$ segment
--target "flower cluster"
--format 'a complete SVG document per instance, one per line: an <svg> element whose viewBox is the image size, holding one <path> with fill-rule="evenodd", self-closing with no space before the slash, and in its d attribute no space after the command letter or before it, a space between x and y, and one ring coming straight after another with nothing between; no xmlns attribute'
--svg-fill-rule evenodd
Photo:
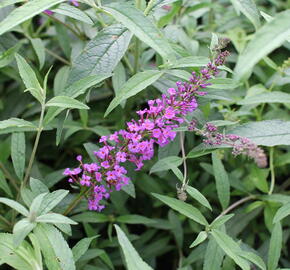
<svg viewBox="0 0 290 270"><path fill-rule="evenodd" d="M217 127L209 122L201 129L196 128L196 121L192 121L187 129L194 131L198 134L204 137L203 143L210 145L215 145L217 146L222 144L231 146L233 148L232 153L235 156L242 154L247 156L253 159L260 168L263 168L267 166L267 158L262 148L259 147L249 139L244 137L239 136L234 134L225 134L219 133Z"/></svg>
<svg viewBox="0 0 290 270"><path fill-rule="evenodd" d="M79 5L78 1L76 0L70 0L68 1L74 5L74 6L78 7ZM44 13L48 15L53 15L53 12L50 10L45 10Z"/></svg>
<svg viewBox="0 0 290 270"><path fill-rule="evenodd" d="M89 163L83 163L81 155L76 158L80 163L79 167L75 169L66 169L64 175L69 176L69 182L89 188L89 210L101 211L105 206L100 202L104 199L108 199L112 190L119 190L130 181L124 166L124 162L130 162L136 165L136 170L140 170L143 166L143 162L152 158L154 154L154 145L164 146L174 139L176 135L174 129L180 126L185 120L185 116L189 113L194 111L199 106L195 97L207 94L203 91L198 91L209 85L208 80L218 73L218 66L223 64L228 53L223 51L215 60L211 62L204 68L200 70L200 74L193 72L189 82L177 82L175 88L168 88L167 94L163 94L160 98L148 101L148 105L146 109L137 111L138 119L127 122L127 128L123 130L119 130L108 136L102 136L99 141L101 147L98 151L94 152L97 162Z"/></svg>

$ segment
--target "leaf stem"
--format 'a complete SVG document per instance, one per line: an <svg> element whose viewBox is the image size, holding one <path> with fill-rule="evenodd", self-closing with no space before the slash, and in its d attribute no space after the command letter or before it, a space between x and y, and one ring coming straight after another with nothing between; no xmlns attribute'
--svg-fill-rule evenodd
<svg viewBox="0 0 290 270"><path fill-rule="evenodd" d="M11 223L5 218L1 215L0 216L0 220L1 220L10 227L11 225Z"/></svg>
<svg viewBox="0 0 290 270"><path fill-rule="evenodd" d="M45 51L49 54L63 63L67 65L71 66L71 63L62 57L56 54L52 51L46 48L45 47Z"/></svg>
<svg viewBox="0 0 290 270"><path fill-rule="evenodd" d="M12 176L8 170L7 170L2 162L0 162L0 168L3 170L4 174L6 177L12 184L17 191L19 191L19 187L18 187L16 179L12 177Z"/></svg>
<svg viewBox="0 0 290 270"><path fill-rule="evenodd" d="M37 134L36 133L36 138L34 144L32 152L26 172L22 185L22 187L25 187L29 178L32 167L35 157L36 152L38 147L40 136L43 129L43 121L45 109L45 104L42 104L41 107L41 112L40 117Z"/></svg>
<svg viewBox="0 0 290 270"><path fill-rule="evenodd" d="M268 193L270 196L273 192L275 184L275 178L274 161L273 159L274 155L274 147L271 147L270 150L270 158L269 156L270 161L270 165L271 179L271 183L270 188Z"/></svg>
<svg viewBox="0 0 290 270"><path fill-rule="evenodd" d="M150 0L144 12L144 15L147 16L153 7L155 3L155 0Z"/></svg>
<svg viewBox="0 0 290 270"><path fill-rule="evenodd" d="M225 215L240 205L250 200L252 200L256 197L254 195L250 195L246 197L237 201L231 205L220 214L215 220Z"/></svg>
<svg viewBox="0 0 290 270"><path fill-rule="evenodd" d="M83 191L78 194L72 202L71 202L63 213L64 216L65 214L65 216L69 214L78 204L83 198L83 196L87 195L87 193L91 190L89 189L84 189Z"/></svg>
<svg viewBox="0 0 290 270"><path fill-rule="evenodd" d="M138 71L139 67L139 62L140 46L140 41L136 36L135 38L135 42L134 57L134 73L135 75Z"/></svg>
<svg viewBox="0 0 290 270"><path fill-rule="evenodd" d="M76 31L69 25L65 23L51 15L47 14L45 15L47 16L56 22L61 24L65 26L67 28L76 36L80 39L83 40L85 40L85 38Z"/></svg>
<svg viewBox="0 0 290 270"><path fill-rule="evenodd" d="M186 182L187 176L187 170L186 157L184 143L184 132L181 132L180 135L180 144L182 156L183 162L184 171L184 175L182 183L182 185L181 189L184 190L186 189L187 180Z"/></svg>

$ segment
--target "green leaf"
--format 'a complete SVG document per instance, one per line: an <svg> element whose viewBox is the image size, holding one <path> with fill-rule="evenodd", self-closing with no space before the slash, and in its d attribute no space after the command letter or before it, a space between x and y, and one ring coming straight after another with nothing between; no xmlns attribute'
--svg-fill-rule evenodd
<svg viewBox="0 0 290 270"><path fill-rule="evenodd" d="M10 30L14 27L31 18L49 8L57 4L66 1L64 0L40 0L36 1L30 1L23 5L13 10L5 19L0 22L0 35Z"/></svg>
<svg viewBox="0 0 290 270"><path fill-rule="evenodd" d="M173 170L182 164L182 158L181 158L177 156L170 156L159 160L153 165L150 171L150 175L152 173L163 171L166 171L170 169L174 169Z"/></svg>
<svg viewBox="0 0 290 270"><path fill-rule="evenodd" d="M2 189L5 193L11 197L13 197L10 187L7 182L3 173L1 169L0 171L0 189Z"/></svg>
<svg viewBox="0 0 290 270"><path fill-rule="evenodd" d="M229 236L226 234L218 230L212 230L211 233L217 243L220 247L228 256L234 260L236 264L240 266L243 270L250 270L250 266L248 262L239 255L242 251L238 244Z"/></svg>
<svg viewBox="0 0 290 270"><path fill-rule="evenodd" d="M48 193L42 193L40 194L34 198L30 206L29 213L30 211L29 217L30 215L30 218L34 220L36 217L40 212L39 210L42 205L42 203L44 199L47 194Z"/></svg>
<svg viewBox="0 0 290 270"><path fill-rule="evenodd" d="M22 119L16 118L11 118L7 120L0 121L0 134L4 134L13 132L26 131L36 131L37 129L37 127L33 124L30 122L26 121Z"/></svg>
<svg viewBox="0 0 290 270"><path fill-rule="evenodd" d="M224 224L235 215L233 214L228 214L230 215L226 215L216 218L210 225L210 227L213 229L217 229L222 225Z"/></svg>
<svg viewBox="0 0 290 270"><path fill-rule="evenodd" d="M23 206L19 203L13 200L5 198L0 198L0 203L2 203L14 209L18 212L25 216L28 216L29 214L28 210Z"/></svg>
<svg viewBox="0 0 290 270"><path fill-rule="evenodd" d="M49 193L49 190L47 186L41 181L37 179L31 177L29 182L31 190L34 196L35 197L42 193Z"/></svg>
<svg viewBox="0 0 290 270"><path fill-rule="evenodd" d="M2 0L0 4L0 8L2 8L6 6L15 4L16 3L23 2L26 0Z"/></svg>
<svg viewBox="0 0 290 270"><path fill-rule="evenodd" d="M25 140L25 134L22 132L16 132L12 134L11 145L11 156L16 175L17 175L20 180L22 180L24 174L25 162L25 145L26 147Z"/></svg>
<svg viewBox="0 0 290 270"><path fill-rule="evenodd" d="M74 220L78 222L91 223L100 223L109 222L110 220L110 218L106 215L98 213L92 212L83 212L85 213L78 214L71 217Z"/></svg>
<svg viewBox="0 0 290 270"><path fill-rule="evenodd" d="M18 54L15 54L15 56L17 63L20 75L27 89L41 104L43 103L45 99L45 95L44 91L40 85L37 78L35 73L23 57Z"/></svg>
<svg viewBox="0 0 290 270"><path fill-rule="evenodd" d="M260 27L260 23L259 12L255 3L253 0L231 0L231 1L235 7L236 8L240 11L252 22L256 29L256 30Z"/></svg>
<svg viewBox="0 0 290 270"><path fill-rule="evenodd" d="M279 208L274 217L273 222L274 223L280 222L283 219L289 215L290 215L290 203L288 203L284 205L280 208Z"/></svg>
<svg viewBox="0 0 290 270"><path fill-rule="evenodd" d="M24 218L16 223L13 228L13 243L15 247L18 247L29 233L33 230L36 225L35 223L31 223L28 218Z"/></svg>
<svg viewBox="0 0 290 270"><path fill-rule="evenodd" d="M281 222L276 222L274 227L273 228L271 236L268 254L268 260L267 267L268 265L268 270L275 270L278 266L278 264L281 252L282 246L282 242L283 236L282 227L280 223Z"/></svg>
<svg viewBox="0 0 290 270"><path fill-rule="evenodd" d="M41 39L37 38L33 38L35 39L30 39L31 42L34 50L37 56L39 64L39 68L42 69L45 63L45 47Z"/></svg>
<svg viewBox="0 0 290 270"><path fill-rule="evenodd" d="M67 96L58 96L49 100L46 104L47 107L54 107L78 109L89 109L89 107L83 103L77 100Z"/></svg>
<svg viewBox="0 0 290 270"><path fill-rule="evenodd" d="M235 80L245 80L250 73L255 64L275 49L279 47L290 35L290 10L287 10L277 14L272 21L268 22L256 32L253 38L247 46L239 56L237 64L235 68Z"/></svg>
<svg viewBox="0 0 290 270"><path fill-rule="evenodd" d="M123 85L118 94L111 102L105 113L105 117L115 108L122 102L133 96L134 96L153 83L157 80L162 76L163 72L156 70L148 70L146 71L137 73L132 77Z"/></svg>
<svg viewBox="0 0 290 270"><path fill-rule="evenodd" d="M223 260L224 254L223 250L219 247L215 240L213 239L211 235L210 234L209 239L210 239L208 243L204 257L203 270L211 270L216 269L214 270L219 270L221 269L221 265Z"/></svg>
<svg viewBox="0 0 290 270"><path fill-rule="evenodd" d="M153 270L148 264L144 262L135 249L128 239L125 234L118 225L114 225L117 233L117 237L125 258L126 265L128 270L137 270L135 269L142 270Z"/></svg>
<svg viewBox="0 0 290 270"><path fill-rule="evenodd" d="M212 209L208 201L204 196L202 193L201 193L196 189L190 186L187 186L186 190L187 192L190 196L201 204L206 207L212 211Z"/></svg>
<svg viewBox="0 0 290 270"><path fill-rule="evenodd" d="M238 102L238 104L243 105L257 104L266 103L290 103L290 94L278 91L273 91L275 92L267 92L263 93L248 97Z"/></svg>
<svg viewBox="0 0 290 270"><path fill-rule="evenodd" d="M33 248L28 244L29 243L25 241L17 248L15 248L13 244L13 235L11 234L5 233L1 233L0 236L0 264L5 263L9 265L14 269L21 270L29 270L42 269L42 265L38 263L36 258L35 258L33 253L29 251ZM7 269L5 267L5 265L3 269Z"/></svg>
<svg viewBox="0 0 290 270"><path fill-rule="evenodd" d="M17 53L21 47L22 46L22 42L20 42L18 43L12 47L3 52L0 53L0 68L4 67L8 65L13 61L14 61L15 53Z"/></svg>
<svg viewBox="0 0 290 270"><path fill-rule="evenodd" d="M195 67L200 67L205 66L208 64L209 60L209 58L202 56L189 56L177 60L176 62L172 64L171 68L178 68Z"/></svg>
<svg viewBox="0 0 290 270"><path fill-rule="evenodd" d="M182 214L198 223L206 226L208 223L205 218L198 209L189 204L184 202L177 199L162 195L154 193L152 193L153 196L160 200L167 205L173 209L177 211Z"/></svg>
<svg viewBox="0 0 290 270"><path fill-rule="evenodd" d="M47 266L49 270L54 270L58 269L65 270L75 270L76 268L75 266L72 252L67 243L60 232L55 228L51 225L47 224L38 224L34 230L34 233L39 241L42 252Z"/></svg>
<svg viewBox="0 0 290 270"><path fill-rule="evenodd" d="M264 262L261 257L252 252L241 251L240 256L257 265L260 269L265 270L266 270L266 266Z"/></svg>
<svg viewBox="0 0 290 270"><path fill-rule="evenodd" d="M89 247L92 241L93 240L99 236L92 236L94 237L85 238L81 239L72 249L73 257L74 257L74 261L76 262L85 254Z"/></svg>
<svg viewBox="0 0 290 270"><path fill-rule="evenodd" d="M146 217L139 215L124 215L116 218L116 222L124 223L129 224L145 224L143 225L149 224L156 223L155 221Z"/></svg>
<svg viewBox="0 0 290 270"><path fill-rule="evenodd" d="M230 185L227 172L225 170L220 158L218 156L218 152L213 152L212 155L212 159L214 174L216 182L216 187L218 195L219 200L224 210L229 204L230 198Z"/></svg>
<svg viewBox="0 0 290 270"><path fill-rule="evenodd" d="M94 23L90 17L84 12L80 9L75 7L74 6L63 3L64 4L59 5L57 8L53 9L53 12L67 16L82 22L86 23L90 25L93 25Z"/></svg>
<svg viewBox="0 0 290 270"><path fill-rule="evenodd" d="M116 96L119 95L120 91L121 90L123 85L125 84L126 80L126 71L122 62L119 62L119 63L114 70L114 72L112 78L112 82L114 90ZM125 105L125 102L122 102L121 105L123 109Z"/></svg>
<svg viewBox="0 0 290 270"><path fill-rule="evenodd" d="M132 35L126 28L119 24L115 24L101 30L93 39L89 41L84 49L78 57L74 60L72 68L68 81L71 83L81 79L90 75L107 74L111 74L121 59L124 55L127 49L131 39Z"/></svg>
<svg viewBox="0 0 290 270"><path fill-rule="evenodd" d="M39 210L39 214L45 214L52 210L55 206L56 206L68 195L69 191L67 190L60 189L46 195L44 198Z"/></svg>
<svg viewBox="0 0 290 270"><path fill-rule="evenodd" d="M190 246L190 248L196 247L196 246L200 244L206 240L208 236L207 232L203 231L201 231L198 235L196 239L194 241Z"/></svg>
<svg viewBox="0 0 290 270"><path fill-rule="evenodd" d="M120 22L142 41L151 47L155 50L166 60L170 62L174 61L175 57L174 52L169 43L163 35L157 28L141 11L130 5L126 3L113 3L103 8L112 15L116 20Z"/></svg>
<svg viewBox="0 0 290 270"><path fill-rule="evenodd" d="M57 213L46 213L48 214L41 215L36 218L36 222L47 223L60 223L67 224L76 225L77 223L69 218L67 218L67 217Z"/></svg>
<svg viewBox="0 0 290 270"><path fill-rule="evenodd" d="M77 81L70 85L59 93L60 95L67 96L74 98L78 97L79 95L83 94L87 91L86 90L99 83L105 79L111 76L111 74L97 74L99 75L94 75L86 77ZM55 118L58 114L64 110L64 108L49 108L47 113L44 119L44 125L46 125Z"/></svg>
<svg viewBox="0 0 290 270"><path fill-rule="evenodd" d="M248 138L258 145L270 146L283 145L290 145L290 121L272 120L265 120L267 121L253 122L249 123L233 128L229 129L227 133L230 134L234 134Z"/></svg>
<svg viewBox="0 0 290 270"><path fill-rule="evenodd" d="M207 88L220 89L234 89L238 87L239 85L240 84L236 81L232 79L228 78L216 78L208 81L208 83L211 83L211 85L207 86Z"/></svg>

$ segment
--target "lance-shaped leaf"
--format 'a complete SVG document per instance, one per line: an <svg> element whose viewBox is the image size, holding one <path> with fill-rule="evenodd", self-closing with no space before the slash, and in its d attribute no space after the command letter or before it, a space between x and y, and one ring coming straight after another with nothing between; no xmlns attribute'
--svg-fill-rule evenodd
<svg viewBox="0 0 290 270"><path fill-rule="evenodd" d="M7 31L11 30L14 27L31 18L49 8L57 4L66 1L64 0L39 0L35 1L30 1L23 5L13 10L4 20L0 22L0 35L1 35Z"/></svg>
<svg viewBox="0 0 290 270"><path fill-rule="evenodd" d="M286 217L290 215L290 203L288 203L284 205L280 208L279 209L276 213L273 220L273 223L276 223L280 221Z"/></svg>
<svg viewBox="0 0 290 270"><path fill-rule="evenodd" d="M28 210L23 206L19 203L13 200L5 198L0 198L0 203L2 203L14 209L18 212L25 216L28 216L29 214Z"/></svg>
<svg viewBox="0 0 290 270"><path fill-rule="evenodd" d="M235 68L235 79L239 80L243 80L247 78L255 64L268 54L281 45L289 37L290 33L290 10L287 10L277 14L272 21L268 22L256 32L252 39L247 46L239 56L237 64Z"/></svg>
<svg viewBox="0 0 290 270"><path fill-rule="evenodd" d="M216 186L219 200L224 210L228 205L230 200L230 186L228 176L220 159L217 152L213 152L212 155L212 159L214 174L216 182Z"/></svg>
<svg viewBox="0 0 290 270"><path fill-rule="evenodd" d="M24 218L16 223L13 228L13 242L15 247L18 247L29 233L35 228L36 224L37 223L31 223L28 218Z"/></svg>
<svg viewBox="0 0 290 270"><path fill-rule="evenodd" d="M268 254L268 263L267 261L268 269L270 270L274 270L277 268L281 252L282 246L283 233L281 223L279 222L277 222L273 228L271 236Z"/></svg>
<svg viewBox="0 0 290 270"><path fill-rule="evenodd" d="M126 82L122 87L117 95L111 102L105 113L105 117L115 108L121 103L131 97L137 94L160 78L163 73L163 72L156 70L148 70L146 71L137 73Z"/></svg>
<svg viewBox="0 0 290 270"><path fill-rule="evenodd" d="M258 145L270 146L283 145L290 145L290 121L274 120L264 120L266 121L253 122L242 125L232 128L227 131L228 134L234 134L248 138Z"/></svg>
<svg viewBox="0 0 290 270"><path fill-rule="evenodd" d="M37 217L36 220L36 222L47 223L59 223L75 225L77 224L76 222L69 218L67 218L67 217L57 213L48 213Z"/></svg>
<svg viewBox="0 0 290 270"><path fill-rule="evenodd" d="M84 94L87 90L88 89L101 82L105 79L111 76L111 74L100 74L96 75L92 75L79 80L66 87L65 89L59 92L59 95L68 96L74 98L78 97L79 95ZM64 110L64 108L49 108L47 113L45 116L44 121L44 125L46 125L55 118L58 114Z"/></svg>
<svg viewBox="0 0 290 270"><path fill-rule="evenodd" d="M45 98L45 94L44 91L40 85L37 78L35 73L23 57L18 54L15 54L16 59L20 75L28 91L41 103L43 103Z"/></svg>
<svg viewBox="0 0 290 270"><path fill-rule="evenodd" d="M69 76L68 83L70 84L90 75L108 74L112 73L112 72L125 53L127 49L131 39L132 35L125 27L119 24L115 24L105 28L96 35L96 37L89 41L83 50L73 63L72 70Z"/></svg>
<svg viewBox="0 0 290 270"><path fill-rule="evenodd" d="M4 134L13 132L24 131L36 131L37 129L37 128L33 123L26 121L22 119L16 118L11 118L7 120L0 121L0 134Z"/></svg>
<svg viewBox="0 0 290 270"><path fill-rule="evenodd" d="M120 22L142 41L154 49L165 59L173 62L175 58L173 50L166 39L161 32L142 12L131 5L123 2L117 2L103 8L111 14L116 20Z"/></svg>
<svg viewBox="0 0 290 270"><path fill-rule="evenodd" d="M114 225L117 233L118 241L120 245L124 255L126 264L128 270L137 270L135 269L142 270L153 270L148 264L144 262L138 253L130 242L125 234L118 225Z"/></svg>
<svg viewBox="0 0 290 270"><path fill-rule="evenodd" d="M80 109L89 109L89 107L81 102L77 100L67 96L58 96L49 100L46 104L47 107L58 107L63 108Z"/></svg>
<svg viewBox="0 0 290 270"><path fill-rule="evenodd" d="M29 244L28 242L24 241L20 246L16 248L13 244L13 235L11 234L5 233L1 233L0 236L0 260L1 264L7 264L13 268L11 269L24 270L29 270L42 269L42 264L39 263L33 252L31 252L32 248ZM1 269L6 269L5 266L1 265Z"/></svg>
<svg viewBox="0 0 290 270"><path fill-rule="evenodd" d="M220 247L228 256L234 260L236 264L240 266L243 270L250 270L250 266L249 264L244 258L240 257L240 253L242 253L242 251L240 247L231 237L224 233L218 230L212 230L211 234L213 236L217 243Z"/></svg>
<svg viewBox="0 0 290 270"><path fill-rule="evenodd" d="M273 91L275 92L266 92L252 96L246 98L238 102L238 104L245 105L255 104L268 103L289 103L290 105L290 94L278 91Z"/></svg>
<svg viewBox="0 0 290 270"><path fill-rule="evenodd" d="M60 232L50 224L38 224L34 230L34 233L39 241L42 252L47 266L49 270L54 270L58 269L67 270L74 270L76 269L74 261L72 252L67 243Z"/></svg>
<svg viewBox="0 0 290 270"><path fill-rule="evenodd" d="M158 194L152 193L153 196L160 200L164 203L170 207L175 210L198 223L206 226L208 223L204 216L201 213L198 209L189 204L177 199L162 195Z"/></svg>
<svg viewBox="0 0 290 270"><path fill-rule="evenodd" d="M77 262L81 257L81 256L85 254L85 253L88 249L93 239L94 240L99 235L87 238L85 238L81 239L72 249L73 255L74 257L74 261Z"/></svg>
<svg viewBox="0 0 290 270"><path fill-rule="evenodd" d="M11 156L13 163L14 168L17 176L18 176L18 178L22 180L24 172L25 164L25 134L22 132L17 132L12 134L11 147Z"/></svg>
<svg viewBox="0 0 290 270"><path fill-rule="evenodd" d="M95 24L94 23L90 17L84 12L80 9L71 5L65 4L61 4L55 9L53 9L53 12L67 16L75 19L88 24L91 25Z"/></svg>
<svg viewBox="0 0 290 270"><path fill-rule="evenodd" d="M259 28L260 24L259 12L255 3L253 0L231 0L231 1L237 10L242 12L253 24L255 26L256 30Z"/></svg>

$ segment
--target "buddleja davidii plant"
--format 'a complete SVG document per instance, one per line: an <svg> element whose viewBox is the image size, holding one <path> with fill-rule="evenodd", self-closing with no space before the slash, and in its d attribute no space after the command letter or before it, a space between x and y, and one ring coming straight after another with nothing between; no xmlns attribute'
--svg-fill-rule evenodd
<svg viewBox="0 0 290 270"><path fill-rule="evenodd" d="M20 75L26 88L39 103L41 108L37 127L34 123L18 118L13 118L6 120L0 122L1 132L6 133L12 132L12 160L17 175L21 182L20 188L13 178L8 177L13 183L17 193L17 201L6 198L0 198L0 203L4 204L12 208L14 211L11 216L11 222L4 216L0 217L8 227L8 231L13 225L13 235L7 234L0 235L7 240L7 245L3 242L0 248L3 252L0 256L2 261L18 269L23 269L24 265L30 264L26 269L43 269L39 247L44 255L46 263L49 269L75 269L75 261L77 261L86 248L82 245L75 247L76 256L68 246L62 235L52 224L65 233L70 234L70 225L77 223L61 214L51 212L68 193L66 190L58 190L50 193L48 189L41 181L31 178L30 174L35 158L41 134L43 130L47 128L47 124L58 114L65 109L88 109L88 106L71 97L65 92L63 96L56 96L47 101L47 82L50 69L44 79L42 87L33 70L22 56L17 54L15 55ZM30 159L26 171L25 176L23 176L25 160L25 131L36 131L36 136ZM71 95L77 96L84 92L92 82L78 82L75 87L74 83L69 89ZM6 257L8 250L15 254L15 260L13 261ZM25 240L28 235L34 247L32 249ZM19 262L24 255L28 258L22 266ZM29 208L29 210L24 206L19 203L20 195L22 199ZM15 225L16 212L20 213L24 218L18 220L18 215ZM63 214L67 214L72 207L69 205ZM30 178L30 190L27 186L29 178ZM97 78L98 81L103 79L103 76ZM96 83L95 77L92 83ZM51 107L55 107L50 110L46 110Z"/></svg>

